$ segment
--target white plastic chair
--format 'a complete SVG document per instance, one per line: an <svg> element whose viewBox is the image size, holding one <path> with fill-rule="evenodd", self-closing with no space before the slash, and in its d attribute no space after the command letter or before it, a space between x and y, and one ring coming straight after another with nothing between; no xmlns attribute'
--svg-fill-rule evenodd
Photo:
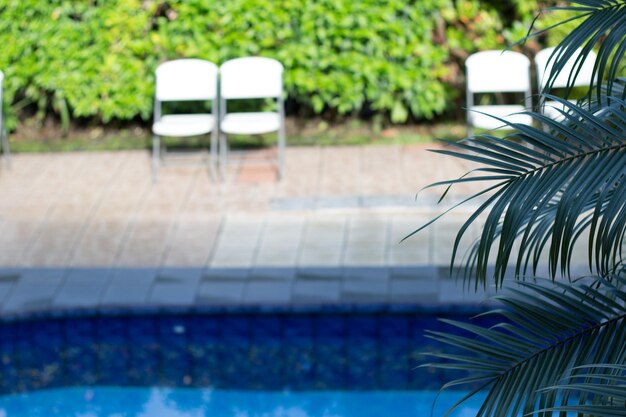
<svg viewBox="0 0 626 417"><path fill-rule="evenodd" d="M561 88L581 86L590 86L593 76L593 71L596 59L596 54L591 50L581 66L577 60L582 50L578 49L577 53L572 56L566 63L552 83L552 88ZM556 48L546 48L537 53L535 59L539 92L544 91L552 70L556 56L552 59L550 59ZM540 110L547 116L555 120L559 120L564 118L563 114L558 110L566 111L565 106L558 102L552 100L548 101L543 100L540 104ZM578 71L575 79L570 80L570 76L574 71ZM575 104L576 100L569 100Z"/></svg>
<svg viewBox="0 0 626 417"><path fill-rule="evenodd" d="M466 97L468 133L470 137L473 133L473 128L477 128L489 130L506 127L502 122L488 115L496 116L509 122L530 125L533 119L528 115L518 114L532 107L530 75L530 62L528 58L520 53L509 51L490 50L472 54L466 61L467 84ZM524 105L514 104L474 105L474 93L504 93L506 92L524 93Z"/></svg>
<svg viewBox="0 0 626 417"><path fill-rule="evenodd" d="M197 59L180 59L163 63L156 69L156 88L154 109L153 140L153 161L152 165L153 181L157 179L161 158L160 136L183 137L197 136L212 133L209 160L211 172L214 176L217 159L217 130L216 123L218 115L217 96L217 87L218 69L216 65L208 61ZM212 114L161 114L161 103L168 101L205 101L212 100Z"/></svg>
<svg viewBox="0 0 626 417"><path fill-rule="evenodd" d="M285 121L283 97L283 84L282 80L283 66L277 61L273 59L260 57L245 57L230 60L222 64L220 68L220 141L219 145L220 155L220 167L223 178L228 160L228 152L227 135L231 134L250 135L255 135L278 132L278 156L276 161L279 179L284 176L285 128ZM267 112L227 113L227 101L238 99L261 99L263 98L273 98L277 100L277 112Z"/></svg>
<svg viewBox="0 0 626 417"><path fill-rule="evenodd" d="M3 109L2 105L3 101L3 85L4 75L2 71L0 71L0 132L3 154L8 167L10 164L10 151L8 141L8 135L4 124Z"/></svg>

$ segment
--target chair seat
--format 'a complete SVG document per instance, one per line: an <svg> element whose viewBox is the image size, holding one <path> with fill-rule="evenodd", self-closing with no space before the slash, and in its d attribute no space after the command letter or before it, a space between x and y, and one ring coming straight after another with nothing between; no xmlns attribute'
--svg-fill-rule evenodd
<svg viewBox="0 0 626 417"><path fill-rule="evenodd" d="M490 115L498 117L507 120L508 122L528 125L532 125L532 116L525 114L515 114L526 110L522 105L488 105L486 106L476 106L472 107L468 114L470 124L477 128L489 130L497 129L503 127L508 128L501 121L489 116Z"/></svg>
<svg viewBox="0 0 626 417"><path fill-rule="evenodd" d="M221 131L227 134L240 134L244 135L255 134L261 134L278 131L280 127L280 117L278 113L270 112L252 112L248 113L230 113L225 116L221 122L220 127Z"/></svg>
<svg viewBox="0 0 626 417"><path fill-rule="evenodd" d="M165 115L158 121L154 123L152 129L154 134L161 136L165 136L184 137L201 135L206 134L212 131L214 127L214 117L209 114L177 114L175 115Z"/></svg>

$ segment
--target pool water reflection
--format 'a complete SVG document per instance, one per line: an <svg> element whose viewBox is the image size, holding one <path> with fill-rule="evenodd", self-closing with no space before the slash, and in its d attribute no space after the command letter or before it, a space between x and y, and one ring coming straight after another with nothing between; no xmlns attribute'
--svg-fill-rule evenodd
<svg viewBox="0 0 626 417"><path fill-rule="evenodd" d="M44 417L52 416L75 417L387 417L418 417L429 416L437 393L433 391L311 391L289 392L261 391L241 391L181 388L98 387L93 388L77 387L39 391L0 397L0 417ZM433 415L440 416L462 396L463 392L443 392L437 398ZM451 415L455 417L474 417L479 407L478 399L467 403Z"/></svg>

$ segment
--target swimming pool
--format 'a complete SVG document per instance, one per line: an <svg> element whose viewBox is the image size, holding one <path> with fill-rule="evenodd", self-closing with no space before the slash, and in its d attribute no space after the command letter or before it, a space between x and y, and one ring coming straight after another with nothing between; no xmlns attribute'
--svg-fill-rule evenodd
<svg viewBox="0 0 626 417"><path fill-rule="evenodd" d="M441 328L435 317L464 319L477 312L475 308L430 308L414 306L335 307L290 309L258 308L211 309L188 311L104 311L28 317L0 323L0 410L0 415L24 417L51 415L91 417L119 416L299 416L420 416L430 410L435 393L445 381L457 376L448 371L415 367L427 360L421 354L441 350L439 343L425 337L424 330ZM459 394L454 392L450 398L446 393L438 402L439 410L445 410ZM151 407L161 407L159 414L145 414ZM471 415L472 405L457 416Z"/></svg>
<svg viewBox="0 0 626 417"><path fill-rule="evenodd" d="M315 391L293 392L236 391L181 388L146 388L97 387L48 390L0 397L0 417L17 416L40 417L54 416L75 417L265 417L415 417L429 416L436 391ZM461 392L443 393L435 404L434 415L442 415L450 405L460 398ZM474 417L479 407L477 400L466 404L454 413L453 417Z"/></svg>

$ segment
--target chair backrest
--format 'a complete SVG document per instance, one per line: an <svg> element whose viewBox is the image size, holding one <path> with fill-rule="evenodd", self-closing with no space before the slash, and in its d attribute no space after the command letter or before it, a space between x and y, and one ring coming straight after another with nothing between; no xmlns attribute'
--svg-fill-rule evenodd
<svg viewBox="0 0 626 417"><path fill-rule="evenodd" d="M217 85L218 67L214 64L208 61L199 59L180 59L166 62L158 66L156 70L156 99L159 101L180 101L203 100L212 100L216 98L217 94Z"/></svg>
<svg viewBox="0 0 626 417"><path fill-rule="evenodd" d="M581 66L577 60L583 50L579 48L575 54L569 59L553 82L552 87L557 88L565 88L569 85L574 86L589 86L593 77L593 71L596 59L596 54L591 50ZM547 48L538 52L535 58L538 84L540 91L543 90L549 79L555 60L558 56L552 56L556 48ZM570 74L572 74L575 68L578 72L575 79L572 79L573 83L567 83L570 79Z"/></svg>
<svg viewBox="0 0 626 417"><path fill-rule="evenodd" d="M467 75L467 88L469 93L485 92L526 92L530 91L530 60L520 52L492 50L488 51L477 52L468 57L465 64Z"/></svg>
<svg viewBox="0 0 626 417"><path fill-rule="evenodd" d="M220 94L223 99L249 99L275 97L280 97L282 94L282 79L283 67L281 63L273 59L261 57L244 57L227 61L220 66Z"/></svg>

